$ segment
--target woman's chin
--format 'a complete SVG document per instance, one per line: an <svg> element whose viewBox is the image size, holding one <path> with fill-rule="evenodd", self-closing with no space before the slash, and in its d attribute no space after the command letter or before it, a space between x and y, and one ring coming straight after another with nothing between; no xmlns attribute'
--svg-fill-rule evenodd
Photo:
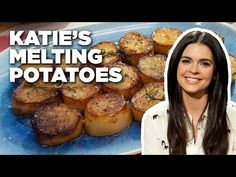
<svg viewBox="0 0 236 177"><path fill-rule="evenodd" d="M207 92L205 90L193 89L183 89L183 93L184 93L190 96L195 98L199 98L206 94Z"/></svg>

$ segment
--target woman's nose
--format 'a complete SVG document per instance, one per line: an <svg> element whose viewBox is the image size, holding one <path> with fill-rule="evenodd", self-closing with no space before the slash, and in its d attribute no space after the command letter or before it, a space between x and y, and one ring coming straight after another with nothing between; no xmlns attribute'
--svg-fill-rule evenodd
<svg viewBox="0 0 236 177"><path fill-rule="evenodd" d="M194 63L191 65L190 72L194 74L198 73L198 65Z"/></svg>

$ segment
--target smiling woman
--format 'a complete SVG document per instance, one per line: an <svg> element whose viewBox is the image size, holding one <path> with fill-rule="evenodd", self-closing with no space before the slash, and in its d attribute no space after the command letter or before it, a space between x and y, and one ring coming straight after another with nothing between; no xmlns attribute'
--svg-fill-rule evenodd
<svg viewBox="0 0 236 177"><path fill-rule="evenodd" d="M165 96L167 99L151 108L145 113L143 118L141 134L142 148L142 154L231 154L236 152L236 142L235 138L236 130L235 118L236 112L235 105L231 103L229 98L230 94L230 68L228 54L220 38L214 32L204 29L194 28L183 33L172 48L167 60L165 74Z"/></svg>

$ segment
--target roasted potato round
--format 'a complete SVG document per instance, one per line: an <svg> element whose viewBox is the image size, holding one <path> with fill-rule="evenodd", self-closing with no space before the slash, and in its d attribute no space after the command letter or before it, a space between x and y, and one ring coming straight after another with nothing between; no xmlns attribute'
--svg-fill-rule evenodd
<svg viewBox="0 0 236 177"><path fill-rule="evenodd" d="M164 73L166 60L166 56L165 55L157 54L158 55L148 56L142 57L139 61L138 65L137 66L139 70L139 75L143 84L147 84L153 82L158 82L156 81L163 82L164 80Z"/></svg>
<svg viewBox="0 0 236 177"><path fill-rule="evenodd" d="M45 89L32 86L25 85L23 82L18 88L14 91L12 99L12 110L17 114L27 115L31 115L35 113L40 106L51 103L57 102L61 102L61 97L59 93L59 92L56 91L52 89L52 90Z"/></svg>
<svg viewBox="0 0 236 177"><path fill-rule="evenodd" d="M182 33L183 32L179 29L175 28L159 28L152 32L151 38L153 42L154 48L155 53L167 55L167 54L169 50L173 45L176 40Z"/></svg>
<svg viewBox="0 0 236 177"><path fill-rule="evenodd" d="M149 38L142 34L138 32L128 32L122 36L119 42L120 47L123 53L125 58L124 59L127 63L135 66L137 65L139 60L141 57L154 54L154 50L152 42Z"/></svg>
<svg viewBox="0 0 236 177"><path fill-rule="evenodd" d="M138 91L141 87L141 82L138 75L138 70L133 66L128 65L120 62L116 63L114 63L108 66L110 67L114 67L121 68L122 81L121 81L118 83L110 83L112 82L102 84L102 87L104 91L108 92L117 93L123 95L127 100L131 99L134 93Z"/></svg>
<svg viewBox="0 0 236 177"><path fill-rule="evenodd" d="M131 108L133 115L134 119L140 122L145 111L159 102L164 100L164 84L159 82L153 82L146 85L139 91L135 94L131 100Z"/></svg>
<svg viewBox="0 0 236 177"><path fill-rule="evenodd" d="M78 137L82 134L83 130L83 122L82 117L79 111L78 110L63 103L54 103L40 108L35 114L31 121L33 129L35 133L37 141L41 144L43 145L54 146L62 144Z"/></svg>
<svg viewBox="0 0 236 177"><path fill-rule="evenodd" d="M92 83L84 83L81 81L80 81L79 77L76 77L76 82L74 83L67 83L63 85L61 90L62 94L63 100L66 104L69 104L76 107L78 110L83 111L85 108L89 100L95 96L101 93L101 88L100 84L94 82Z"/></svg>
<svg viewBox="0 0 236 177"><path fill-rule="evenodd" d="M93 98L93 99L89 101L85 110L85 133L91 136L104 136L113 135L119 133L130 126L132 122L132 117L130 109L122 95L114 94L104 94Z"/></svg>

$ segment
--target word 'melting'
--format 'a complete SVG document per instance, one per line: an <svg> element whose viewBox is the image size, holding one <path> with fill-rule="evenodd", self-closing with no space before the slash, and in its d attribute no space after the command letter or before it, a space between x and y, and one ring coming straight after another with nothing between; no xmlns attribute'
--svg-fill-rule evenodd
<svg viewBox="0 0 236 177"><path fill-rule="evenodd" d="M102 63L102 59L101 50L97 49L92 49L88 51L85 49L77 50L79 49L51 49L51 53L50 54L55 56L54 59L50 58L47 57L49 53L48 50L44 49L22 49L19 51L14 50L16 49L10 49L10 64L14 64L16 61L20 61L22 65L23 64L54 64L52 63L58 64L62 63L62 60L61 55L65 55L65 63L68 64L76 64L79 62L83 64L86 64L89 60L89 62L94 64L98 64Z"/></svg>

